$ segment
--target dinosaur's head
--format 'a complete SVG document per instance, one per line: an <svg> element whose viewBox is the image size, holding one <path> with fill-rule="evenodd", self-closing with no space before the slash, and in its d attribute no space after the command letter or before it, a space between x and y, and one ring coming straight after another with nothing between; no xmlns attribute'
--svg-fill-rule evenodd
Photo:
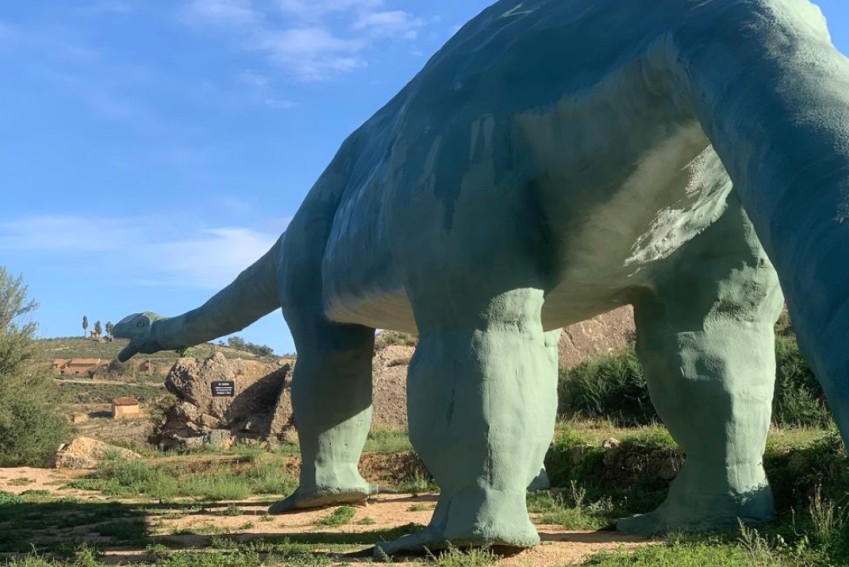
<svg viewBox="0 0 849 567"><path fill-rule="evenodd" d="M122 362L126 361L138 352L155 352L159 349L152 335L153 324L157 321L163 319L163 317L151 312L146 312L129 315L118 322L113 329L113 337L120 338L130 339L130 343L119 353L118 360Z"/></svg>

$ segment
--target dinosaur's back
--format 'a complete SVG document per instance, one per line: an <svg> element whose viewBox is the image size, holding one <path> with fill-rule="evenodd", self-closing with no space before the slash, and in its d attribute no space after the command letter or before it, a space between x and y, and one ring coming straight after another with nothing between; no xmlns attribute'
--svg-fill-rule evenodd
<svg viewBox="0 0 849 567"><path fill-rule="evenodd" d="M356 157L323 254L322 275L325 309L334 320L414 330L403 267L420 260L445 255L447 265L452 251L440 247L466 226L498 222L486 215L503 203L534 198L545 216L524 227L529 240L555 239L561 254L576 230L575 221L613 198L645 154L681 135L682 123L692 131L692 119L668 100L663 84L653 84L646 59L651 46L703 3L695 0L666 1L659 10L656 0L536 0L528 1L504 0L493 5L468 24L437 53L403 91L356 132ZM708 145L698 130L688 154L676 157L684 166ZM554 279L563 271L562 256L544 261ZM651 209L635 222L635 241L643 224L649 226L658 209ZM546 225L557 234L536 235L539 223ZM545 149L538 144L545 129L552 138ZM480 248L465 254L498 254L498 250ZM486 181L469 184L469 172L485 171L475 179ZM546 121L545 128L526 126L536 121ZM544 181L559 178L559 182L547 187ZM516 223L530 222L517 216Z"/></svg>

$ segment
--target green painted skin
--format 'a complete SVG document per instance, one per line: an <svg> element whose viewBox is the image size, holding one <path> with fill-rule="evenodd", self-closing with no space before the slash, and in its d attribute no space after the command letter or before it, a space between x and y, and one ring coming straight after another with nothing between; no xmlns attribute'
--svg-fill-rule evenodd
<svg viewBox="0 0 849 567"><path fill-rule="evenodd" d="M772 328L785 294L802 346L824 387L845 441L849 439L849 206L849 63L831 44L819 9L804 0L674 0L658 11L655 0L503 0L464 27L395 98L348 138L309 194L283 236L267 254L204 305L176 318L134 315L117 324L114 335L133 338L120 358L196 344L238 330L281 306L300 355L292 387L304 465L297 492L271 509L275 512L365 499L371 490L356 470L371 418L371 360L375 327L417 332L421 340L408 372L410 439L441 487L438 506L426 531L380 546L385 553L466 544L534 545L540 540L526 513L526 487L546 484L540 473L555 421L558 329L624 304L635 304L639 352L657 410L689 458L662 506L650 514L624 519L618 529L649 534L673 530L699 530L773 519L773 501L762 463L774 377Z"/></svg>

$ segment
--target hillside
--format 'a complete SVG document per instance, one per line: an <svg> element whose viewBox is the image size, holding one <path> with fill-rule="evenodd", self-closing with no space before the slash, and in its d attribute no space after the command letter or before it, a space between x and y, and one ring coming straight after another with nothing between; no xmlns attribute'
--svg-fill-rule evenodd
<svg viewBox="0 0 849 567"><path fill-rule="evenodd" d="M55 359L84 358L97 358L105 360L113 360L128 343L126 339L116 339L111 342L104 341L100 342L80 337L64 337L60 338L38 339L40 347L36 362L50 363ZM191 348L187 355L203 359L207 358L216 352L221 352L228 358L239 358L266 361L275 361L281 357L273 356L259 357L250 352L212 343L206 343ZM149 360L159 365L169 367L173 365L179 357L176 351L164 351L149 355L137 354L133 361L137 363Z"/></svg>

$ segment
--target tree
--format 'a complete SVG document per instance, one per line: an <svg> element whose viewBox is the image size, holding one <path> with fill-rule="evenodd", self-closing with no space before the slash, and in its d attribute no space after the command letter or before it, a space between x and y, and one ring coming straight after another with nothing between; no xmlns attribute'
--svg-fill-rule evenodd
<svg viewBox="0 0 849 567"><path fill-rule="evenodd" d="M86 315L84 315L82 321L82 327L84 331L83 335L84 337L86 336L86 332L88 328L89 324L88 319Z"/></svg>
<svg viewBox="0 0 849 567"><path fill-rule="evenodd" d="M27 289L21 277L12 277L4 266L0 266L0 466L45 466L67 434L67 423L57 412L58 393L49 369L33 365L37 352L37 344L34 338L37 326L33 321L21 321L37 308L37 304L27 298Z"/></svg>
<svg viewBox="0 0 849 567"><path fill-rule="evenodd" d="M112 332L114 328L114 325L110 322L112 321L107 321L106 325L105 323L105 328L107 337L111 339L112 337Z"/></svg>
<svg viewBox="0 0 849 567"><path fill-rule="evenodd" d="M94 330L95 334L99 337L102 333L102 325L100 320L96 320L94 327Z"/></svg>

